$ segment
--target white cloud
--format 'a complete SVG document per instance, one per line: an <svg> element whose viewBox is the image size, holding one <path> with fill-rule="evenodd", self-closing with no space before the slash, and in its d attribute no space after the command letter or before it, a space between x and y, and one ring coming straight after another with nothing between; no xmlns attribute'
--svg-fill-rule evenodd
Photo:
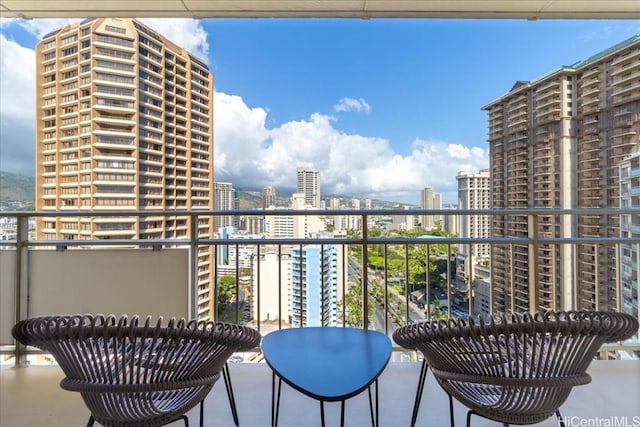
<svg viewBox="0 0 640 427"><path fill-rule="evenodd" d="M346 112L350 111L363 112L370 113L371 109L370 105L362 98L357 99L345 97L341 99L338 103L333 106L334 111L339 112Z"/></svg>
<svg viewBox="0 0 640 427"><path fill-rule="evenodd" d="M305 120L287 122L276 128L269 129L265 126L267 115L265 108L249 108L240 97L223 93L215 93L215 122L216 168L215 177L216 181L231 181L238 188L258 189L265 185L272 185L284 193L292 191L296 181L296 166L309 165L320 171L322 193L362 196L417 203L421 189L428 186L443 194L444 202L455 202L457 192L456 173L461 170L476 171L488 167L488 151L478 147L470 147L439 141L414 140L411 153L405 156L396 153L386 139L344 133L334 127L333 118L316 112Z"/></svg>
<svg viewBox="0 0 640 427"><path fill-rule="evenodd" d="M25 20L21 19L17 21L18 25L25 29L25 30L39 39L43 38L47 34L52 31L74 23L80 22L82 19L45 19Z"/></svg>
<svg viewBox="0 0 640 427"><path fill-rule="evenodd" d="M209 46L207 39L207 33L198 20L177 18L144 18L139 20L152 28L165 37L203 60L208 61Z"/></svg>
<svg viewBox="0 0 640 427"><path fill-rule="evenodd" d="M267 127L268 112L265 107L249 107L240 96L218 92L214 94L215 180L232 182L239 189L259 189L267 185L274 185L283 195L294 190L297 166L308 165L320 170L322 191L326 194L339 194L399 201L418 204L420 190L427 186L442 194L445 202L455 202L457 189L455 177L459 170L474 171L488 167L488 152L481 148L440 141L414 140L409 154L397 154L387 139L346 133L335 127L335 118L317 112L304 119L286 122L275 128ZM34 168L35 78L35 53L0 34L1 81L0 128L0 170L33 175ZM174 42L187 44L192 39L191 50L207 51L206 35L196 21L174 19L183 23L167 23L168 27L183 33L192 32L180 39L173 37ZM345 111L370 111L370 106L362 99L356 100L345 98L336 107L342 105ZM54 27L34 21L29 26L36 34L50 32ZM154 22L154 28L171 39L169 31Z"/></svg>
<svg viewBox="0 0 640 427"><path fill-rule="evenodd" d="M0 170L10 172L32 175L34 170L35 136L34 130L35 116L35 55L33 50L21 46L13 40L8 40L2 33L0 35Z"/></svg>

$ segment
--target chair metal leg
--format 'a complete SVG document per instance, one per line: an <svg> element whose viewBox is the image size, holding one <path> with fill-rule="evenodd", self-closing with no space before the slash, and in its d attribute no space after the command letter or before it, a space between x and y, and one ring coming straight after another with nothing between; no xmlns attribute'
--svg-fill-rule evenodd
<svg viewBox="0 0 640 427"><path fill-rule="evenodd" d="M343 399L341 402L341 407L340 422L340 426L343 427L344 427L344 422L345 406L345 402Z"/></svg>
<svg viewBox="0 0 640 427"><path fill-rule="evenodd" d="M204 398L200 403L200 422L199 426L202 427L203 427L204 411Z"/></svg>
<svg viewBox="0 0 640 427"><path fill-rule="evenodd" d="M428 366L425 358L422 363L421 368L418 385L417 387L412 414L411 423L411 427L414 427L417 419L420 404L423 393Z"/></svg>
<svg viewBox="0 0 640 427"><path fill-rule="evenodd" d="M226 363L222 371L224 381L229 401L234 422L236 426L239 426L239 421L235 399L233 391L229 369L228 363Z"/></svg>
<svg viewBox="0 0 640 427"><path fill-rule="evenodd" d="M320 400L320 404L321 420L321 427L325 427L325 420L324 405L324 401Z"/></svg>
<svg viewBox="0 0 640 427"><path fill-rule="evenodd" d="M559 426L560 427L565 427L565 423L563 418L562 417L560 412L558 408L555 412L558 420Z"/></svg>
<svg viewBox="0 0 640 427"><path fill-rule="evenodd" d="M87 427L92 427L94 425L95 419L93 415L90 415L87 425Z"/></svg>

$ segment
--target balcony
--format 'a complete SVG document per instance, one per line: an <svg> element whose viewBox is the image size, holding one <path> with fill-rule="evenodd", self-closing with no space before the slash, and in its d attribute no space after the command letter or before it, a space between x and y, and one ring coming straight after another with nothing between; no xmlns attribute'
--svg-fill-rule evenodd
<svg viewBox="0 0 640 427"><path fill-rule="evenodd" d="M402 323L424 320L434 315L433 304L420 305L411 298L415 282L404 285L408 265L392 275L391 253L403 253L405 266L409 257L407 248L425 246L427 258L449 265L457 259L455 247L489 248L490 252L507 254L500 265L516 276L518 293L509 297L492 288L485 307L494 307L502 301L513 308L522 303L535 306L546 299L555 304L546 283L534 284L523 294L522 283L528 282L534 270L543 282L547 269L542 254L549 251L586 254L586 246L619 249L623 245L640 243L640 238L586 237L564 233L540 238L534 224L546 225L545 218L558 217L558 223L579 223L586 218L620 215L640 215L640 209L597 209L571 210L421 210L410 213L417 215L487 216L495 221L504 220L507 228L518 227L518 237L448 238L369 236L369 229L352 230L345 236L272 238L268 236L218 239L208 234L208 227L199 228L200 221L219 216L318 216L325 219L340 216L358 216L362 225L383 217L407 215L407 210L353 211L155 211L151 213L137 211L1 213L0 219L17 220L14 239L0 242L0 355L1 359L0 425L82 425L88 416L79 395L59 389L60 370L54 366L13 367L14 360L24 356L23 349L15 348L9 330L15 319L48 313L89 312L137 313L193 317L211 315L201 306L211 283L216 283L225 268L238 284L225 311L216 306L211 317L254 325L264 334L274 329L289 327L287 314L301 308L287 302L287 294L298 289L289 280L305 270L304 262L283 267L290 250L308 245L336 245L340 253L334 274L326 263L322 272L346 279L336 287L338 318L336 326L347 325L379 330L389 335ZM564 416L609 418L635 415L640 397L640 382L628 380L640 376L640 360L595 360L591 366L592 384L576 388L562 409ZM37 240L29 235L29 222L46 218L74 220L79 217L88 225L100 222L177 221L185 236L177 239ZM408 426L419 368L415 355L395 347L391 362L380 379L381 426ZM240 363L233 363L230 368L242 425L269 425L271 372L258 353ZM464 297L469 288L451 266L438 286L424 286L425 301L438 300L450 315L462 316L475 312L472 294L464 306L454 302ZM282 397L281 425L318 425L318 403L285 386ZM447 397L429 377L418 421L420 425L446 425L448 418ZM375 313L353 324L348 312L340 302L355 277L360 277ZM205 403L206 425L233 425L223 386L217 384ZM368 422L368 398L364 394L346 402L347 426ZM605 349L607 356L617 357L617 349L629 354L640 350L638 343L620 343ZM217 257L225 251L228 263L209 275L206 271L215 261L204 257L210 248ZM330 404L326 408L328 425L337 425L339 406ZM277 261L273 270L253 267L269 256ZM565 295L590 294L574 288L575 283L564 283ZM555 309L579 307L579 301L568 300ZM463 406L455 404L458 423L466 415ZM526 302L527 294L539 295L540 301ZM240 270L253 271L245 284ZM381 264L373 265L374 252L381 254ZM472 425L489 426L494 424L478 419ZM434 246L443 248L445 254L431 254ZM191 413L191 423L197 423L197 410ZM556 426L556 420L548 420L543 426ZM494 278L510 276L498 270Z"/></svg>
<svg viewBox="0 0 640 427"><path fill-rule="evenodd" d="M58 385L63 376L56 366L22 368L0 367L1 382L0 389L0 426L43 426L56 427L85 425L89 415L79 394L62 390ZM574 388L567 401L560 409L564 416L576 422L592 420L621 420L626 418L630 424L637 413L637 402L640 397L640 382L629 379L640 377L640 361L605 361L597 360L592 363L589 372L593 379L592 383ZM265 363L232 363L230 369L241 426L269 426L270 420L271 371ZM391 361L379 379L380 426L406 426L410 424L411 412L420 365L416 363L398 363ZM284 385L281 397L279 426L319 426L319 406L317 402ZM429 372L416 426L449 426L448 403L446 395ZM223 382L219 381L206 399L204 407L205 426L234 426ZM363 393L347 401L345 409L346 426L370 425L367 393ZM326 422L328 426L339 426L339 403L329 403L325 405ZM464 423L466 412L462 405L454 402L454 411L457 425ZM474 417L471 425L479 427L495 427L497 423ZM188 412L190 425L197 425L199 418L198 409ZM557 427L557 421L553 418L536 425L542 427ZM169 426L180 426L178 422Z"/></svg>

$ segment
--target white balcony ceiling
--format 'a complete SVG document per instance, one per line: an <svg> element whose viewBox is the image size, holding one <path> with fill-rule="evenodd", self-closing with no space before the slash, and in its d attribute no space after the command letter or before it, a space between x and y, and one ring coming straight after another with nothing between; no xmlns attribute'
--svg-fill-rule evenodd
<svg viewBox="0 0 640 427"><path fill-rule="evenodd" d="M0 0L0 17L40 18L81 17L180 17L203 18L226 17L255 18L323 18L469 18L548 19L640 19L640 0L204 0Z"/></svg>

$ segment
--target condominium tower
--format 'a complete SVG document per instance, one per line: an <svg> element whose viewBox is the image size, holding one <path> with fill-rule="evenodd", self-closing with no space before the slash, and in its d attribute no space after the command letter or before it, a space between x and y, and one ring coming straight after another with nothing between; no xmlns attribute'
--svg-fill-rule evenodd
<svg viewBox="0 0 640 427"><path fill-rule="evenodd" d="M621 248L621 258L620 262L621 276L621 298L620 311L634 315L636 318L640 318L640 309L638 303L638 286L640 258L640 251L637 243L624 243ZM620 207L626 209L640 207L640 151L638 151L623 160L620 166L620 196L621 200ZM621 220L621 237L635 238L640 237L640 216L631 214L623 214Z"/></svg>
<svg viewBox="0 0 640 427"><path fill-rule="evenodd" d="M456 177L458 185L458 209L465 210L487 210L491 208L490 173L486 168L477 173L465 172L459 172ZM491 235L490 218L486 215L475 214L471 215L459 215L459 235L463 238L486 238ZM469 280L473 274L475 264L488 263L490 254L490 244L460 244L458 253L465 258L464 273Z"/></svg>
<svg viewBox="0 0 640 427"><path fill-rule="evenodd" d="M492 200L492 208L591 208L616 207L620 206L619 167L621 160L639 146L640 94L640 34L582 61L561 67L531 82L517 82L509 92L484 107L488 114ZM494 245L492 249L491 276L494 310L528 311L543 308L617 309L619 304L619 263L616 245L595 244L559 245L539 245L537 253L530 253L528 245ZM620 237L620 215L580 215L573 220L569 215L539 215L535 218L522 215L510 215L493 217L492 232L493 237Z"/></svg>
<svg viewBox="0 0 640 427"><path fill-rule="evenodd" d="M300 193L304 194L304 200L307 205L318 210L321 206L319 171L305 167L297 167L297 193Z"/></svg>
<svg viewBox="0 0 640 427"><path fill-rule="evenodd" d="M292 326L336 326L337 320L338 284L339 279L338 268L338 248L334 245L307 245L300 247L292 247L291 252L291 310L290 316Z"/></svg>
<svg viewBox="0 0 640 427"><path fill-rule="evenodd" d="M277 198L276 189L272 186L265 186L261 193L262 208L267 209L271 207L275 207L277 204Z"/></svg>
<svg viewBox="0 0 640 427"><path fill-rule="evenodd" d="M165 215L163 211L182 210L211 210L213 206L213 82L211 72L204 62L136 20L103 18L87 20L61 28L46 35L36 47L36 100L37 114L36 137L36 209L40 211L83 211L82 217L41 217L37 223L37 236L41 239L175 239L189 237L189 217L182 215ZM202 249L199 255L197 316L207 318L211 312L209 297L212 275L210 249ZM100 217L90 213L104 211L158 211L158 215L138 217L134 216ZM200 236L213 236L213 224L209 216L198 219L197 231Z"/></svg>
<svg viewBox="0 0 640 427"><path fill-rule="evenodd" d="M233 187L233 184L229 182L214 182L214 209L217 211L230 211L239 209L239 202L236 191ZM222 227L232 226L237 228L239 224L238 215L218 215L214 217L214 226L216 231Z"/></svg>
<svg viewBox="0 0 640 427"><path fill-rule="evenodd" d="M421 191L421 209L433 210L436 209L438 210L442 209L442 199L441 194L434 192L431 188L427 187ZM421 218L421 226L425 229L443 228L444 224L443 223L444 218L443 215L423 215Z"/></svg>

